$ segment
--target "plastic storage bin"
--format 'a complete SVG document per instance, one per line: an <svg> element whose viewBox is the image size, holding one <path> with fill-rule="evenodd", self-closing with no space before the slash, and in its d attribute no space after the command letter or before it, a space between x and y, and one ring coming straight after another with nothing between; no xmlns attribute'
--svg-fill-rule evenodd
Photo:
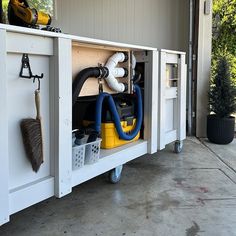
<svg viewBox="0 0 236 236"><path fill-rule="evenodd" d="M100 148L101 140L103 139L100 139L96 140L96 141L85 144L84 143L85 149L85 159L84 163L87 164L92 164L98 161L100 156Z"/></svg>
<svg viewBox="0 0 236 236"><path fill-rule="evenodd" d="M79 145L74 145L75 137L73 137L72 140L73 144L72 151L72 169L74 170L78 169L82 167L86 164L92 164L98 161L100 156L100 149L101 139L97 139L96 141ZM85 141L86 141L88 137L87 135Z"/></svg>
<svg viewBox="0 0 236 236"><path fill-rule="evenodd" d="M72 169L75 170L80 168L84 166L85 150L85 145L77 145L73 147L72 148Z"/></svg>

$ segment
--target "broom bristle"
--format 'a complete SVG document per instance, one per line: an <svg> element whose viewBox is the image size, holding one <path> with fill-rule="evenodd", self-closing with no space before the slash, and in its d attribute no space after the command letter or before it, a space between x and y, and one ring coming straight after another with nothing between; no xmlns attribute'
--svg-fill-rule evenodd
<svg viewBox="0 0 236 236"><path fill-rule="evenodd" d="M38 171L40 166L43 162L43 145L42 141L41 124L40 119L35 119L29 118L27 119L23 119L20 124L23 140L24 145L27 157L31 163L33 169L36 173Z"/></svg>

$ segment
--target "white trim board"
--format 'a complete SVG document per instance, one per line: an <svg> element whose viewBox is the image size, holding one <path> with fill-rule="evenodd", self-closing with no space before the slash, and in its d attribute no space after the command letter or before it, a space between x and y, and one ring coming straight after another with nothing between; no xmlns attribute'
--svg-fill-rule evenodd
<svg viewBox="0 0 236 236"><path fill-rule="evenodd" d="M133 143L128 144L111 150L101 150L101 157L98 162L95 163L91 165L86 165L80 169L76 170L72 172L72 185L73 187L88 180L93 178L110 170L120 165L122 165L130 161L147 153L147 141L144 141L140 140Z"/></svg>
<svg viewBox="0 0 236 236"><path fill-rule="evenodd" d="M136 45L121 43L109 41L84 37L60 33L51 32L35 29L23 27L16 26L3 24L0 24L0 29L4 29L8 31L19 33L27 34L50 37L59 38L72 39L70 40L75 41L89 43L94 44L111 46L129 48L132 50L148 50L153 51L158 49L156 48L145 46Z"/></svg>
<svg viewBox="0 0 236 236"><path fill-rule="evenodd" d="M47 177L40 181L34 182L28 185L21 188L17 188L16 190L12 190L10 193L9 197L10 209L10 214L13 214L32 205L33 205L50 197L54 196L54 178L52 177Z"/></svg>

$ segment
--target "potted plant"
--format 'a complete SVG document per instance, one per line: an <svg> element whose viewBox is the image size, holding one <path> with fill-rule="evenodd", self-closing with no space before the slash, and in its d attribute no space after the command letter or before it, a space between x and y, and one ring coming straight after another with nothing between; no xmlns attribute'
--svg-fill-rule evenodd
<svg viewBox="0 0 236 236"><path fill-rule="evenodd" d="M235 122L235 118L231 115L236 112L236 87L230 75L229 64L226 57L221 57L218 61L217 65L212 77L210 87L209 94L209 101L210 115L207 116L207 136L210 141L217 144L226 144L230 143L234 138Z"/></svg>

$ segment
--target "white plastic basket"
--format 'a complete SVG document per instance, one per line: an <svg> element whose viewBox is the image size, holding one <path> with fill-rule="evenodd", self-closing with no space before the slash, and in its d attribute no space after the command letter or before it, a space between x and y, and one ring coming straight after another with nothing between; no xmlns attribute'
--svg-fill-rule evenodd
<svg viewBox="0 0 236 236"><path fill-rule="evenodd" d="M89 143L85 144L85 159L84 163L87 164L92 164L98 161L100 156L100 149L101 139L97 139L96 141Z"/></svg>
<svg viewBox="0 0 236 236"><path fill-rule="evenodd" d="M98 161L99 159L100 153L100 149L101 139L97 139L96 141L79 145L74 145L75 136L72 139L73 144L72 151L72 170L76 170L82 167L86 164L92 164ZM86 137L85 141L86 141L88 137Z"/></svg>
<svg viewBox="0 0 236 236"><path fill-rule="evenodd" d="M75 170L80 168L84 166L85 149L85 145L79 145L72 147L72 170Z"/></svg>

